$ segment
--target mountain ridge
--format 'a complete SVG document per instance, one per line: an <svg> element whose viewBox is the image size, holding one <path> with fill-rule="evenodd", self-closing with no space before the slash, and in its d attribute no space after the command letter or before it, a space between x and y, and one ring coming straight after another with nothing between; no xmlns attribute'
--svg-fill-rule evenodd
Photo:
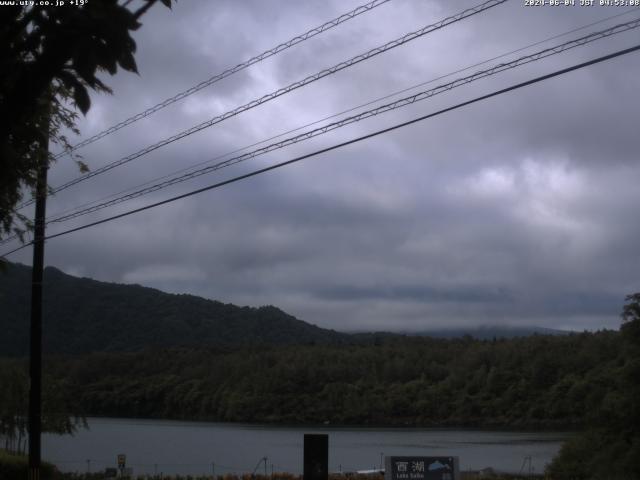
<svg viewBox="0 0 640 480"><path fill-rule="evenodd" d="M47 266L44 273L43 324L43 347L45 352L69 354L100 352L136 351L151 347L197 346L202 347L234 347L252 345L371 344L389 339L412 336L428 336L436 338L454 338L469 335L477 339L510 338L535 334L560 334L565 332L535 327L506 327L486 326L430 330L419 332L343 332L322 328L299 319L272 305L258 307L238 306L189 294L175 294L136 284L122 284L69 275L55 267ZM5 334L0 339L0 351L2 355L21 356L28 354L31 267L15 263L9 263L5 272L0 272L0 327Z"/></svg>
<svg viewBox="0 0 640 480"><path fill-rule="evenodd" d="M271 305L259 307L241 307L187 294L172 294L148 287L105 282L71 276L54 267L46 267L44 274L43 325L43 348L45 352L71 354L104 351L135 351L149 347L194 346L237 346L253 344L279 345L325 343L338 344L348 341L349 335L321 328L298 319ZM28 348L28 328L31 268L20 264L9 264L5 273L0 273L0 309L3 313L0 326L5 333L0 339L0 351L11 356L27 354Z"/></svg>

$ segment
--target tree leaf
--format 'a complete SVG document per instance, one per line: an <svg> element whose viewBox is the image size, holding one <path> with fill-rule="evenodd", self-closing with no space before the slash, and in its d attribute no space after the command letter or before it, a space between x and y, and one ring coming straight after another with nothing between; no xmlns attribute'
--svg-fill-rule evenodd
<svg viewBox="0 0 640 480"><path fill-rule="evenodd" d="M137 66L135 60L131 51L123 51L118 60L118 62L124 70L131 71L131 72L138 73Z"/></svg>
<svg viewBox="0 0 640 480"><path fill-rule="evenodd" d="M82 84L80 82L73 73L65 70L61 70L57 76L62 82L67 90L72 90L76 88Z"/></svg>
<svg viewBox="0 0 640 480"><path fill-rule="evenodd" d="M79 169L81 174L88 173L90 170L87 164L84 162L80 160L77 160L75 161Z"/></svg>
<svg viewBox="0 0 640 480"><path fill-rule="evenodd" d="M74 88L74 100L76 104L85 116L90 107L91 103L89 95L85 87L81 85L79 85Z"/></svg>

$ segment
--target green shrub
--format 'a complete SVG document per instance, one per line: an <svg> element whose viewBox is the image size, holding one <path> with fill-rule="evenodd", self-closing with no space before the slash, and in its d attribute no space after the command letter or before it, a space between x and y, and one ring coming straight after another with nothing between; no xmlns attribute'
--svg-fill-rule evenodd
<svg viewBox="0 0 640 480"><path fill-rule="evenodd" d="M3 450L0 450L0 480L27 480L28 476L28 458L23 455L12 454ZM56 468L53 465L43 462L41 466L40 479L43 480L54 480L57 472Z"/></svg>
<svg viewBox="0 0 640 480"><path fill-rule="evenodd" d="M625 436L601 430L588 430L567 441L562 447L559 453L548 467L546 473L555 480L634 480L640 478L640 462L638 458L640 454L640 439L636 437L625 438Z"/></svg>

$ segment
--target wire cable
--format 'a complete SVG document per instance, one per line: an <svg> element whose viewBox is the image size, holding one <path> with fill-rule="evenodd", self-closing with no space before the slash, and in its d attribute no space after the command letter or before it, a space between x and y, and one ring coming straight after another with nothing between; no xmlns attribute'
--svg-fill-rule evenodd
<svg viewBox="0 0 640 480"><path fill-rule="evenodd" d="M410 105L475 81L552 56L577 47L640 27L640 18L569 41L514 60L510 62L499 64L491 68L479 71L473 74L433 88L360 113L326 125L240 155L231 158L222 162L181 175L108 201L51 219L46 224L62 222L88 214L168 187L256 157L315 137L357 122Z"/></svg>
<svg viewBox="0 0 640 480"><path fill-rule="evenodd" d="M366 102L342 111L286 131L270 137L219 155L213 158L172 172L125 189L62 211L51 217L57 218L67 214L122 195L171 177L212 163L219 160L287 135L354 111L359 109L393 97L451 76L508 56L576 32L634 12L640 9L636 8L611 16L599 20L541 40L500 55L482 61L403 89ZM7 241L0 241L1 245ZM14 235L11 239L18 237Z"/></svg>
<svg viewBox="0 0 640 480"><path fill-rule="evenodd" d="M61 222L103 209L173 185L249 159L328 132L337 128L419 101L490 75L538 60L587 43L621 33L640 26L640 19L636 19L564 43L473 74L427 91L410 96L325 126L259 149L232 158L209 167L196 170L155 185L135 191L123 196L99 203L95 201L68 210L51 219L47 223ZM14 235L0 241L0 245L5 244L18 237ZM612 16L594 23L601 23L612 18L628 14L632 11ZM451 75L458 72L454 72L423 83L420 86ZM525 47L493 58L500 58L515 52L523 50L530 47ZM494 59L490 59L457 71L467 70L477 65L486 63ZM217 159L229 155L225 154L200 164L207 164ZM594 25L590 24L565 33L567 34ZM560 34L550 38L553 39L566 34ZM531 44L537 45L549 39ZM396 94L391 94L381 98L388 98ZM414 88L412 87L401 91L401 93ZM182 170L191 170L196 167L190 167ZM241 148L232 153L245 150ZM142 184L149 185L152 181ZM305 127L298 127L295 131ZM116 195L112 195L106 198L111 198ZM171 177L167 175L161 178ZM259 142L255 145L265 142Z"/></svg>
<svg viewBox="0 0 640 480"><path fill-rule="evenodd" d="M591 60L555 71L493 92L413 119L337 144L279 163L263 168L248 173L176 196L119 214L47 236L43 240L48 240L86 229L95 226L106 223L182 199L243 180L325 153L359 142L423 121L454 110L540 82L577 70L618 57L640 50L640 44L632 47L614 52ZM4 257L25 248L34 242L29 242L0 256Z"/></svg>
<svg viewBox="0 0 640 480"><path fill-rule="evenodd" d="M204 81L161 102L98 133L54 156L57 159L117 131L142 119L219 81L294 46L331 29L343 23L386 3L391 0L373 0L308 31L298 35L289 40L259 54L246 61L215 75Z"/></svg>
<svg viewBox="0 0 640 480"><path fill-rule="evenodd" d="M489 0L479 5L466 9L459 13L405 35L401 37L312 75L234 109L224 113L140 150L136 152L65 183L53 189L49 194L59 192L79 183L111 170L117 167L132 161L158 149L237 115L325 77L336 73L368 59L452 24L482 12L506 2L508 0ZM19 209L31 204L36 200L32 199L17 207Z"/></svg>

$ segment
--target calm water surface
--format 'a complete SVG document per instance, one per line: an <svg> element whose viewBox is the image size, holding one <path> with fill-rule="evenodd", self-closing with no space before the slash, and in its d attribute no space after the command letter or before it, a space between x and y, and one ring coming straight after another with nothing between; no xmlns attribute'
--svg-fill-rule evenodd
<svg viewBox="0 0 640 480"><path fill-rule="evenodd" d="M325 433L329 435L329 459L331 471L351 471L379 468L382 455L459 455L461 470L473 470L488 467L507 472L519 472L526 457L530 457L535 472L541 472L559 449L563 440L569 436L565 433L513 432L467 430L406 429L390 428L284 427L280 428L271 426L147 420L88 418L89 429L79 431L73 436L43 435L42 446L43 458L55 464L63 471L93 472L116 466L116 456L121 453L127 454L127 467L133 467L133 474L154 473L177 474L210 474L215 468L215 474L253 472L262 457L267 457L267 474L272 471L302 473L303 433ZM264 463L260 463L258 473L265 473Z"/></svg>

